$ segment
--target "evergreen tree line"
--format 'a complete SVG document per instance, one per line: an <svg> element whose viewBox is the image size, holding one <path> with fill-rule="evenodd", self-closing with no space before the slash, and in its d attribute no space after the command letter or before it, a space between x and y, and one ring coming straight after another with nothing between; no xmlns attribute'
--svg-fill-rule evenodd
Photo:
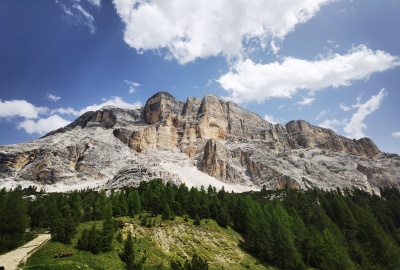
<svg viewBox="0 0 400 270"><path fill-rule="evenodd" d="M6 192L4 188L0 192L0 253L16 248L30 238L30 234L26 234L26 230L28 227L29 220L27 215L28 205L27 200L23 198L24 195L21 189L10 192Z"/></svg>
<svg viewBox="0 0 400 270"><path fill-rule="evenodd" d="M84 229L79 239L77 244L77 248L88 251L92 252L93 254L97 254L101 252L107 252L112 250L112 242L114 238L116 231L116 225L113 219L110 205L107 205L104 219L102 223L102 228L101 230L96 227L96 223L93 223L90 230Z"/></svg>
<svg viewBox="0 0 400 270"><path fill-rule="evenodd" d="M36 193L36 199L31 201L24 198L21 190L10 192L0 191L0 220L10 219L5 212L10 212L8 205L17 204L22 207L13 213L13 220L21 220L24 225L4 226L4 222L0 222L1 238L4 242L3 232L12 235L17 230L21 234L28 225L35 228L51 228L54 240L69 244L76 231L76 224L87 221L102 221L101 230L95 226L81 234L78 246L93 253L110 250L115 232L113 218L121 216L133 216L144 213L154 216L160 215L165 219L173 219L177 216L188 216L200 224L200 219L214 219L222 227L229 226L243 235L245 240L242 247L265 263L284 269L305 269L310 266L319 269L400 269L400 193L398 189L386 187L380 190L381 196L354 189L324 191L316 189L306 191L285 189L280 191L266 191L236 194L227 192L223 189L218 191L211 186L206 189L189 188L183 184L179 186L170 183L164 184L159 178L148 182L141 182L138 188L126 187L116 191L96 191L90 190L76 191L66 194L50 194ZM85 239L96 239L99 248L93 251ZM178 269L189 269L177 262L170 262Z"/></svg>

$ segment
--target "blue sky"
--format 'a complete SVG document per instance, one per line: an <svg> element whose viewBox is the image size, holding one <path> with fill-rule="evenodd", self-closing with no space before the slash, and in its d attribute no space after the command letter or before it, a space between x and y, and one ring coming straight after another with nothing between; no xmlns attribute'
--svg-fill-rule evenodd
<svg viewBox="0 0 400 270"><path fill-rule="evenodd" d="M50 131L67 124L87 110L96 110L107 104L136 108L142 106L150 96L159 91L166 91L184 102L189 95L201 98L208 92L236 102L271 122L284 124L291 120L303 119L313 124L334 129L337 133L352 138L370 137L385 152L400 153L400 27L400 0L289 0L285 1L217 0L208 1L150 0L146 1L124 0L66 0L16 1L0 0L0 145L11 144L34 140Z"/></svg>

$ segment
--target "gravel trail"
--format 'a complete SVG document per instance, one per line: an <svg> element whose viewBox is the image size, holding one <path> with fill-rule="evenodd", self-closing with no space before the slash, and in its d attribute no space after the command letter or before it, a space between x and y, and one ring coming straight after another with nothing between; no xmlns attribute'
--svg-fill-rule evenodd
<svg viewBox="0 0 400 270"><path fill-rule="evenodd" d="M21 261L25 262L30 255L32 254L40 247L52 238L50 234L39 234L38 237L27 243L25 245L18 248L5 254L1 255L0 256L0 266L3 266L5 270L13 270L18 269L18 266Z"/></svg>

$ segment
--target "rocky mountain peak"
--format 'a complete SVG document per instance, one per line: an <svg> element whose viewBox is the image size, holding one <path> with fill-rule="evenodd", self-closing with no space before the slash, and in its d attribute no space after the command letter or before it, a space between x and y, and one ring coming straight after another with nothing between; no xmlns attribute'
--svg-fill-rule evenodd
<svg viewBox="0 0 400 270"><path fill-rule="evenodd" d="M298 146L305 148L319 148L326 149L337 152L344 152L348 154L365 156L368 157L372 157L380 153L380 151L373 141L368 138L364 138L357 140L353 140L336 134L333 130L315 126L303 120L298 120L296 121L291 121L286 124L286 129L290 137L296 142Z"/></svg>
<svg viewBox="0 0 400 270"><path fill-rule="evenodd" d="M166 92L159 92L154 95L148 99L143 109L143 117L147 124L153 124L160 121L165 118L168 114L172 113L180 115L183 108L183 103L177 100L170 94Z"/></svg>
<svg viewBox="0 0 400 270"><path fill-rule="evenodd" d="M244 190L262 188L282 188L286 186L297 188L310 188L314 187L329 188L349 186L356 186L369 190L376 190L381 184L399 186L400 180L400 159L398 155L381 153L372 140L368 138L354 140L338 135L332 130L315 126L303 120L290 121L286 125L269 123L256 114L245 109L232 102L228 102L214 95L206 94L203 99L188 97L185 102L179 101L167 92L159 92L149 98L143 108L136 110L107 106L98 111L85 113L67 126L52 132L34 142L8 146L0 146L0 186L8 181L56 185L60 183L67 185L84 183L100 183L105 187L116 187L157 177L176 182L184 182L190 185L206 186L210 183L233 190Z"/></svg>

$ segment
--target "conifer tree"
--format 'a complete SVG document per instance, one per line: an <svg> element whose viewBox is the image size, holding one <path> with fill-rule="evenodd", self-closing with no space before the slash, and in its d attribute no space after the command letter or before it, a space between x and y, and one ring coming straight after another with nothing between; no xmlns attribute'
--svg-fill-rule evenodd
<svg viewBox="0 0 400 270"><path fill-rule="evenodd" d="M167 204L164 208L164 210L162 214L162 219L165 220L170 219L174 219L173 214L169 206L169 204Z"/></svg>
<svg viewBox="0 0 400 270"><path fill-rule="evenodd" d="M28 211L27 201L23 197L22 191L18 190L10 191L7 195L4 190L0 192L0 209L0 222L1 220L0 229L0 251L6 251L12 249L22 243L26 228L27 228L28 224L27 209Z"/></svg>
<svg viewBox="0 0 400 270"><path fill-rule="evenodd" d="M197 213L194 218L194 225L201 225L201 220L199 215Z"/></svg>
<svg viewBox="0 0 400 270"><path fill-rule="evenodd" d="M136 189L130 192L129 191L128 200L128 204L129 214L132 218L133 217L138 214L141 213L141 207L142 209L141 203L141 199L139 194L137 190Z"/></svg>
<svg viewBox="0 0 400 270"><path fill-rule="evenodd" d="M228 212L224 206L220 204L219 207L219 211L217 213L216 221L220 226L225 228L228 227L229 223L229 216Z"/></svg>
<svg viewBox="0 0 400 270"><path fill-rule="evenodd" d="M83 207L80 193L78 193L78 191L74 190L68 197L68 203L70 207L73 220L77 224L82 221L83 215Z"/></svg>
<svg viewBox="0 0 400 270"><path fill-rule="evenodd" d="M91 252L94 254L97 254L101 252L102 246L102 241L101 232L96 228L96 224L94 223L93 223L90 229L91 230L89 230L85 228L82 233L81 237L78 239L77 248L83 250Z"/></svg>
<svg viewBox="0 0 400 270"><path fill-rule="evenodd" d="M135 250L131 232L129 232L128 235L127 240L126 238L122 252L122 253L119 254L120 259L126 264L126 269L131 270L141 270L147 258L145 255L138 256L136 248Z"/></svg>
<svg viewBox="0 0 400 270"><path fill-rule="evenodd" d="M99 192L94 206L93 215L93 219L96 220L101 220L104 218L104 214L106 209L107 201L109 201L104 190L103 190Z"/></svg>
<svg viewBox="0 0 400 270"><path fill-rule="evenodd" d="M94 191L88 189L86 190L81 192L81 197L83 210L82 219L84 222L91 221L93 218L93 214L96 198Z"/></svg>
<svg viewBox="0 0 400 270"><path fill-rule="evenodd" d="M63 216L56 221L52 230L52 236L54 240L63 243L67 244L71 244L72 239L76 233L76 227L77 225L74 220L72 215L71 210L69 205L65 205L62 209L61 211L62 215Z"/></svg>
<svg viewBox="0 0 400 270"><path fill-rule="evenodd" d="M88 251L93 252L91 253L97 254L101 252L102 242L102 240L100 232L96 227L96 225L97 224L93 223L91 228L88 233Z"/></svg>
<svg viewBox="0 0 400 270"><path fill-rule="evenodd" d="M170 269L173 270L185 270L185 268L183 264L178 260L171 260L170 263Z"/></svg>
<svg viewBox="0 0 400 270"><path fill-rule="evenodd" d="M171 260L170 263L170 269L173 270L207 270L209 269L208 264L208 262L195 253L194 253L191 259L186 259L184 263L183 264L178 260Z"/></svg>
<svg viewBox="0 0 400 270"><path fill-rule="evenodd" d="M104 217L101 235L102 239L102 246L101 251L106 252L112 250L112 242L114 237L115 231L114 222L112 217L111 206L108 204L106 208L105 219Z"/></svg>
<svg viewBox="0 0 400 270"><path fill-rule="evenodd" d="M270 209L271 214L271 218L270 222L271 226L271 231L273 239L273 245L271 257L274 262L279 266L286 269L304 269L305 267L302 261L300 254L296 248L294 243L295 239L295 235L291 229L290 219L288 214L280 202L275 200Z"/></svg>
<svg viewBox="0 0 400 270"><path fill-rule="evenodd" d="M185 265L185 270L208 270L208 262L204 259L199 256L195 253L194 254L191 260L186 260Z"/></svg>
<svg viewBox="0 0 400 270"><path fill-rule="evenodd" d="M79 249L89 251L89 233L88 229L85 228L82 233L79 239L78 238L77 247Z"/></svg>
<svg viewBox="0 0 400 270"><path fill-rule="evenodd" d="M126 196L124 190L120 190L122 191L112 194L114 195L112 201L113 215L117 217L118 216L124 216L128 214L128 204Z"/></svg>

